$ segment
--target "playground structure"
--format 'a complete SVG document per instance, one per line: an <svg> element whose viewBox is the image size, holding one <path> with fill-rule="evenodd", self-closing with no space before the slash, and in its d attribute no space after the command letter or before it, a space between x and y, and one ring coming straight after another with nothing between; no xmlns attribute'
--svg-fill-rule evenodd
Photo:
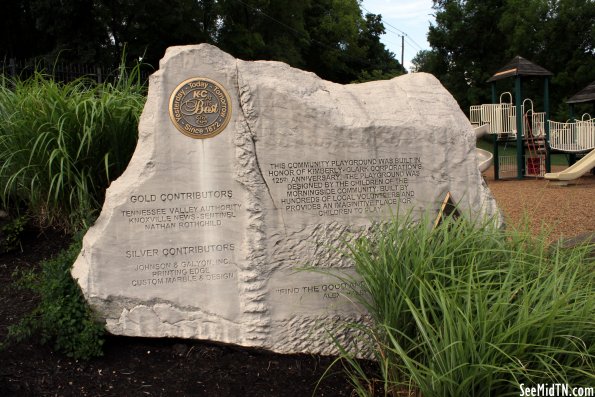
<svg viewBox="0 0 595 397"><path fill-rule="evenodd" d="M595 149L595 120L585 113L580 120L576 120L573 122L563 122L548 121L550 125L550 144L551 148L562 152L579 153L590 150Z"/></svg>
<svg viewBox="0 0 595 397"><path fill-rule="evenodd" d="M504 92L500 97L500 103L496 104L485 104L470 107L470 120L473 125L477 127L484 125L488 126L488 133L492 134L496 134L498 139L505 140L510 138L517 139L516 108L512 101L512 94L509 92ZM523 115L523 126L521 133L525 139L527 130L532 136L542 138L545 136L545 112L534 112L532 99L525 99L521 106L521 112ZM506 95L509 100L505 103Z"/></svg>
<svg viewBox="0 0 595 397"><path fill-rule="evenodd" d="M542 177L551 172L551 153L569 153L574 160L577 155L584 154L595 149L595 119L585 113L580 120L568 121L563 123L549 120L549 78L553 73L520 57L516 57L488 80L492 85L492 104L470 106L470 121L475 128L479 128L493 136L493 147L494 179L515 176L520 180L526 176ZM522 100L522 76L536 76L544 78L543 111L537 112L533 102L530 98ZM502 92L497 103L494 81L515 76L514 102L512 92ZM499 156L500 145L514 145L516 149L516 156ZM592 100L590 95L578 95L579 99L575 102L582 102ZM590 162L583 162L583 167ZM569 172L566 176L576 174Z"/></svg>

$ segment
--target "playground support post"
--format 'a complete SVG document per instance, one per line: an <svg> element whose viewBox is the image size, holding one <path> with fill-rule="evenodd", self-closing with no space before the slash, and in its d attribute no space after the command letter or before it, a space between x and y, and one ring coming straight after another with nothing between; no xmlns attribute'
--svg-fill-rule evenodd
<svg viewBox="0 0 595 397"><path fill-rule="evenodd" d="M574 153L568 153L567 156L568 165L571 166L576 163L577 159L577 155ZM576 121L575 114L574 104L570 104L569 107L569 113L570 119L569 117L570 122L574 122Z"/></svg>
<svg viewBox="0 0 595 397"><path fill-rule="evenodd" d="M544 101L545 123L545 147L546 153L545 162L546 172L549 173L551 172L551 156L549 143L550 141L550 133L549 124L548 120L550 120L549 104L549 77L545 75L544 82Z"/></svg>
<svg viewBox="0 0 595 397"><path fill-rule="evenodd" d="M522 104L522 85L521 76L517 74L515 81L515 95L516 117L517 136L516 139L517 149L516 147L517 155L517 179L524 179L524 160L523 156L524 152L523 139L523 125L522 118L523 116L521 102Z"/></svg>
<svg viewBox="0 0 595 397"><path fill-rule="evenodd" d="M494 180L499 180L499 155L498 138L498 134L494 134L493 144L494 172ZM492 103L495 104L497 99L495 82L492 82L491 85Z"/></svg>
<svg viewBox="0 0 595 397"><path fill-rule="evenodd" d="M499 180L499 149L498 138L497 134L494 134L494 144L493 149L494 163L493 161L494 169L494 178L495 180Z"/></svg>

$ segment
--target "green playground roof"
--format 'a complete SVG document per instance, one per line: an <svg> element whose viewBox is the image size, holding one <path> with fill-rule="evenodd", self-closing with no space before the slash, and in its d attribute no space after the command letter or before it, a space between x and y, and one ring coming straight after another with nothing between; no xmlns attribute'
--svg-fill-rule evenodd
<svg viewBox="0 0 595 397"><path fill-rule="evenodd" d="M520 56L516 56L507 64L495 73L487 82L491 82L502 79L515 76L552 76L553 73L536 64L535 64Z"/></svg>
<svg viewBox="0 0 595 397"><path fill-rule="evenodd" d="M595 81L574 95L565 102L571 104L574 103L581 103L595 101Z"/></svg>

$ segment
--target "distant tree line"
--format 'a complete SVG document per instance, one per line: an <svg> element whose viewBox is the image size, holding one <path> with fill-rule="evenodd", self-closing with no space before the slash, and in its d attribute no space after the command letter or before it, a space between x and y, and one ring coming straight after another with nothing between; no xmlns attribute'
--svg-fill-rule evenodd
<svg viewBox="0 0 595 397"><path fill-rule="evenodd" d="M128 62L141 61L157 69L159 60L168 46L201 43L211 43L237 57L247 60L261 59L283 61L293 66L314 72L326 79L342 83L392 77L406 72L402 66L379 40L385 29L380 15L361 13L360 0L86 0L22 0L18 1L3 1L0 6L0 57L5 59L41 57L75 63L110 65L118 65L123 55Z"/></svg>
<svg viewBox="0 0 595 397"><path fill-rule="evenodd" d="M283 61L293 66L314 72L323 78L340 83L388 78L405 73L404 68L379 40L385 29L380 15L362 13L360 0L39 0L22 0L0 2L0 59L41 57L66 62L118 66L123 55L128 62L141 61L155 69L167 46L208 42L244 60L262 59ZM553 72L551 91L551 110L561 118L567 113L564 100L595 80L595 0L434 0L435 22L429 27L428 38L431 49L419 52L413 60L414 69L436 75L466 111L469 105L490 102L491 92L487 79L516 55L520 55ZM542 86L537 84L532 88L529 81L527 95L540 95ZM512 90L512 81L502 81L497 92Z"/></svg>
<svg viewBox="0 0 595 397"><path fill-rule="evenodd" d="M429 72L437 76L455 97L463 109L467 110L469 105L491 102L490 85L485 81L515 56L519 55L553 72L551 90L552 111L559 120L567 116L567 108L563 101L595 80L595 1L591 0L433 0L436 22L429 28L428 39L432 49L418 53L413 62L416 70ZM498 83L498 92L512 91L514 84L510 79ZM532 93L541 95L542 85L536 83ZM532 89L529 81L527 88Z"/></svg>

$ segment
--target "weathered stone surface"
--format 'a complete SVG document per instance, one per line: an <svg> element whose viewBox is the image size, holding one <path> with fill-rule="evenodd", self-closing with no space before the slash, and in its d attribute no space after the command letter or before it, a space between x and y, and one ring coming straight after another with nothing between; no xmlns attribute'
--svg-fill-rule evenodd
<svg viewBox="0 0 595 397"><path fill-rule="evenodd" d="M208 45L169 48L150 84L148 100L141 119L137 149L125 173L109 187L101 216L85 236L83 250L72 271L92 305L105 320L110 333L134 336L198 338L265 348L280 352L332 353L333 349L326 332L346 320L362 321L366 315L342 296L341 282L321 273L297 270L303 267L338 268L352 274L349 263L335 252L341 241L398 211L437 212L444 195L450 191L463 209L491 216L499 212L476 167L474 131L453 98L432 75L418 73L391 80L352 85L337 85L279 62L243 62ZM232 116L226 128L216 136L196 140L176 129L168 111L171 94L185 81L198 76L217 82L229 95ZM346 340L353 336L340 334Z"/></svg>

